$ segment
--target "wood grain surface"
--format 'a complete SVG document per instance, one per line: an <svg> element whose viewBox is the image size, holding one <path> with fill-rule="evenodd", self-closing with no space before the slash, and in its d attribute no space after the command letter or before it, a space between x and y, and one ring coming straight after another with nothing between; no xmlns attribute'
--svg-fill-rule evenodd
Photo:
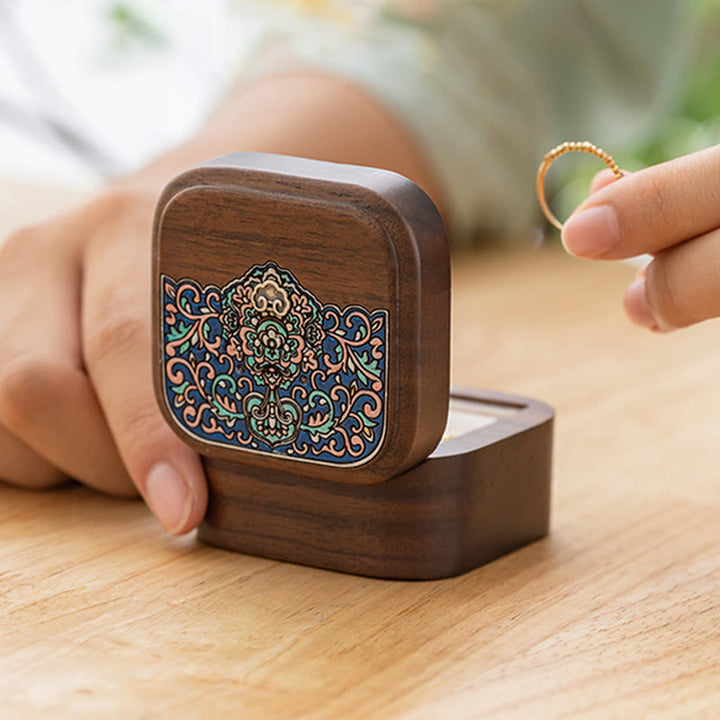
<svg viewBox="0 0 720 720"><path fill-rule="evenodd" d="M447 413L449 376L450 265L446 232L437 208L418 186L394 172L259 153L238 153L225 156L182 173L165 188L158 203L153 244L155 384L166 419L183 440L205 456L344 483L369 484L381 482L417 464L429 454L442 436ZM348 464L314 461L311 453L266 452L236 443L210 442L207 437L197 436L175 416L167 396L163 321L166 314L160 289L165 275L176 280L191 278L204 286L222 287L269 261L288 271L323 304L387 313L384 347L385 381L377 396L383 424L379 444L365 461ZM327 444L350 445L363 436L354 431L346 441L340 433ZM311 383L296 382L291 390ZM372 408L370 393L363 400Z"/></svg>
<svg viewBox="0 0 720 720"><path fill-rule="evenodd" d="M441 442L431 456L407 471L384 482L361 486L324 480L205 458L209 493L208 509L197 533L201 541L220 547L253 555L379 578L410 580L434 580L463 574L548 535L550 513L553 412L549 406L529 398L457 389L450 402L477 408L502 408L504 415L487 425Z"/></svg>
<svg viewBox="0 0 720 720"><path fill-rule="evenodd" d="M720 323L710 323L669 336L656 336L629 326L620 312L620 293L634 271L622 264L594 264L565 257L555 246L533 249L520 243L516 250L490 249L457 255L454 260L453 382L537 397L557 407L553 528L549 537L467 575L446 581L405 583L367 579L239 555L198 545L195 538L168 538L140 502L118 502L77 486L39 495L0 485L0 718L204 718L412 719L717 718L720 704ZM36 189L2 185L7 207L27 210L2 215L3 231L43 210L45 196ZM57 207L59 192L47 196Z"/></svg>

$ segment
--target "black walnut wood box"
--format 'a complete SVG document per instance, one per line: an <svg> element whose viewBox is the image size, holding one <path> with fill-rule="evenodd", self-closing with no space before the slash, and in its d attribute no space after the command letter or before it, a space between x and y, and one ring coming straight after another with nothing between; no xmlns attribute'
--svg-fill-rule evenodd
<svg viewBox="0 0 720 720"><path fill-rule="evenodd" d="M386 578L431 579L461 574L547 534L549 522L553 412L546 404L496 393L449 390L450 267L447 235L437 209L422 190L403 176L382 170L264 154L242 153L224 156L184 172L169 184L159 200L154 227L154 370L156 394L164 416L180 437L202 455L210 490L209 508L199 530L201 540L227 549L336 570Z"/></svg>

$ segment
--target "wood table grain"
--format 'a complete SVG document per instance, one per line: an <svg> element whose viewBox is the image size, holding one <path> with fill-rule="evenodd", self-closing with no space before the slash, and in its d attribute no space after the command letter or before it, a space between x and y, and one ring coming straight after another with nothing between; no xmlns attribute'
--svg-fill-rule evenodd
<svg viewBox="0 0 720 720"><path fill-rule="evenodd" d="M454 261L453 372L455 383L534 396L556 406L557 417L552 534L546 539L465 576L445 581L408 583L354 577L229 553L200 545L194 537L168 538L141 502L117 501L78 486L38 494L0 485L0 718L246 718L250 719L519 718L716 718L720 716L720 321L662 337L633 328L622 316L619 295L634 271L624 264L595 264L568 258L555 245L533 248L522 241L513 249L495 247L457 254ZM5 230L76 198L60 192L0 183L0 226Z"/></svg>

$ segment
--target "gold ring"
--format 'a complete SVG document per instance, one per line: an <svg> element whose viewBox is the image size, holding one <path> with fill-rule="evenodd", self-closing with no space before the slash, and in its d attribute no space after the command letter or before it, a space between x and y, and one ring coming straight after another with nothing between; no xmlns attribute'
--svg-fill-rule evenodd
<svg viewBox="0 0 720 720"><path fill-rule="evenodd" d="M550 209L545 198L544 182L547 172L552 163L561 156L570 152L583 152L591 154L599 158L610 168L617 179L622 178L624 174L612 157L602 149L587 141L568 141L557 146L545 154L539 168L537 178L537 194L539 202L545 216L551 224L559 230L562 230L562 224L555 216Z"/></svg>

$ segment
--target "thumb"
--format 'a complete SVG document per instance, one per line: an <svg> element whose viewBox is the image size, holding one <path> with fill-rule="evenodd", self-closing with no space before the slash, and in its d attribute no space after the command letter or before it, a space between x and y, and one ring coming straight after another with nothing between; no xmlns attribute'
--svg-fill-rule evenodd
<svg viewBox="0 0 720 720"><path fill-rule="evenodd" d="M124 232L113 239L112 235L93 244L86 253L83 312L83 341L86 366L121 457L132 480L152 511L168 532L181 535L195 528L203 517L207 504L207 484L199 456L179 439L166 423L155 400L152 381L150 310L150 279L149 254L143 244L129 241Z"/></svg>

